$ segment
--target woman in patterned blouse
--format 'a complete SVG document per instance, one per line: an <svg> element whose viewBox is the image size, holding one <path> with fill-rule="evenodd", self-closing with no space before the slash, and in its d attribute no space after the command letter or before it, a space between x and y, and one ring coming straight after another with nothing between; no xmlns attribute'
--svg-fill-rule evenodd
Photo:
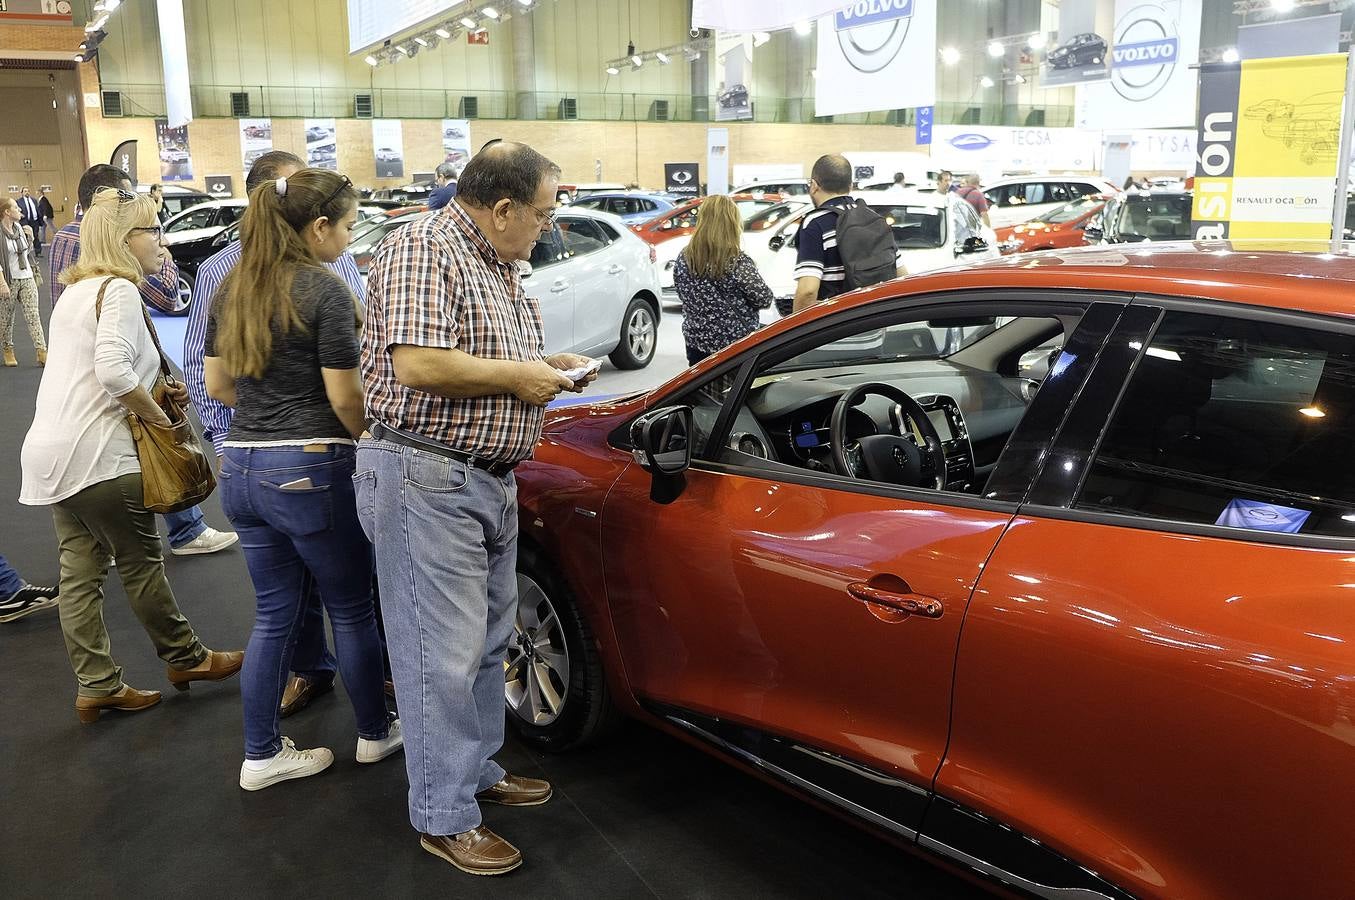
<svg viewBox="0 0 1355 900"><path fill-rule="evenodd" d="M674 273L674 284L683 306L683 333L689 365L693 365L756 330L761 325L757 311L771 306L773 295L750 257L740 249L741 219L736 205L727 195L713 195L699 206L697 222L690 244L678 257Z"/></svg>

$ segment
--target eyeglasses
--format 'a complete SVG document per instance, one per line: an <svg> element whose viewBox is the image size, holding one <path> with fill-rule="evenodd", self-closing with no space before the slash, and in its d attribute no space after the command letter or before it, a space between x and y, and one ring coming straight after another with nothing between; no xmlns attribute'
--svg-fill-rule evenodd
<svg viewBox="0 0 1355 900"><path fill-rule="evenodd" d="M163 234L163 226L154 226L152 227L138 227L130 229L130 233L148 233L153 235L158 242L160 240Z"/></svg>
<svg viewBox="0 0 1355 900"><path fill-rule="evenodd" d="M549 224L554 225L557 213L554 211L548 213L538 208L534 204L523 202L523 204L529 207L536 213L539 218L539 225Z"/></svg>
<svg viewBox="0 0 1355 900"><path fill-rule="evenodd" d="M348 176L342 176L342 183L329 195L325 199L319 203L317 211L321 211L342 192L346 189L352 188L352 183Z"/></svg>

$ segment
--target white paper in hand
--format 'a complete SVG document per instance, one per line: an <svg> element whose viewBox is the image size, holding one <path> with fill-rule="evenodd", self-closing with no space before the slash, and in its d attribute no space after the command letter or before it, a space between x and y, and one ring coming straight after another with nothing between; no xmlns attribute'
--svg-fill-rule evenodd
<svg viewBox="0 0 1355 900"><path fill-rule="evenodd" d="M577 382L591 373L596 372L600 369L601 363L601 359L593 359L588 364L570 369L562 371L562 375L572 381Z"/></svg>

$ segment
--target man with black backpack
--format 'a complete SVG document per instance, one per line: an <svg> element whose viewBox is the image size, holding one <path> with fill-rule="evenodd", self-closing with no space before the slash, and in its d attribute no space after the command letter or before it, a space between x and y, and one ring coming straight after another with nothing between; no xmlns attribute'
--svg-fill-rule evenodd
<svg viewBox="0 0 1355 900"><path fill-rule="evenodd" d="M792 308L795 312L848 291L876 284L907 272L896 264L896 247L892 227L865 204L856 202L848 195L852 181L852 165L843 155L821 156L813 166L809 185L810 197L816 208L805 216L797 237L796 290Z"/></svg>

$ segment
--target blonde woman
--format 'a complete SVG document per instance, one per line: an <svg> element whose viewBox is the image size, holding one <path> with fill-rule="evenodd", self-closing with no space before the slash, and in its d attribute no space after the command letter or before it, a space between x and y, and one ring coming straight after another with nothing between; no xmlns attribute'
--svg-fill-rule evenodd
<svg viewBox="0 0 1355 900"><path fill-rule="evenodd" d="M760 324L758 311L771 306L773 295L750 257L741 250L742 222L736 204L726 195L713 195L702 202L698 209L697 223L690 243L678 257L674 272L674 283L683 307L682 329L689 365L693 365L756 330Z"/></svg>
<svg viewBox="0 0 1355 900"><path fill-rule="evenodd" d="M139 461L128 417L169 425L168 418L152 396L160 371L160 355L137 287L146 275L160 271L163 242L153 201L119 189L103 188L96 193L81 226L81 258L59 276L67 288L51 317L53 348L39 388L35 418L22 446L22 504L51 507L60 548L60 620L70 661L79 682L75 708L81 722L94 722L104 708L138 712L160 702L161 693L130 688L113 659L103 617L103 587L112 557L133 610L168 668L168 681L183 691L194 681L224 679L239 671L244 653L208 651L178 608L164 573L161 545L153 514L145 509Z"/></svg>
<svg viewBox="0 0 1355 900"><path fill-rule="evenodd" d="M42 366L46 363L47 350L38 309L38 287L42 282L34 251L34 243L20 223L22 215L17 202L11 198L2 198L0 202L0 280L0 350L3 354L3 365L7 367L17 366L13 343L13 323L16 306L22 309L36 353L37 365Z"/></svg>

